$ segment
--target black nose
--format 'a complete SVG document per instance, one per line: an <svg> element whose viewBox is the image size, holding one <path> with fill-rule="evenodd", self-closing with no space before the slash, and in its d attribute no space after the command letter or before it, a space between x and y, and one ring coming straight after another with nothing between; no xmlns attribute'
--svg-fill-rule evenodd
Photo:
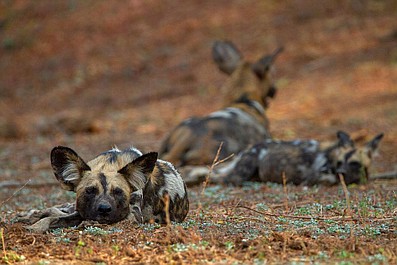
<svg viewBox="0 0 397 265"><path fill-rule="evenodd" d="M108 204L100 204L98 207L98 212L103 213L109 213L112 209L112 207Z"/></svg>

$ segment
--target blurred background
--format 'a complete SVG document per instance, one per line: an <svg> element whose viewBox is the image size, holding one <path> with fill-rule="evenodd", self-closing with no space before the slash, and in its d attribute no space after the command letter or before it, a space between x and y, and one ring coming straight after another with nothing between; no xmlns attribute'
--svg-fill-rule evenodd
<svg viewBox="0 0 397 265"><path fill-rule="evenodd" d="M218 71L211 58L211 47L214 40L225 39L232 40L248 60L255 60L283 44L285 50L275 63L278 93L268 109L271 131L274 137L282 139L313 138L320 140L333 140L337 130L344 130L352 134L356 140L364 142L380 132L386 133L373 169L377 172L395 170L397 162L397 63L397 2L393 0L307 0L265 1L243 0L179 0L171 1L149 0L121 0L115 1L93 0L0 0L0 180L5 181L53 181L49 160L49 152L55 145L65 145L74 149L86 160L115 145L124 148L134 145L145 152L157 150L162 139L180 121L192 115L204 115L222 106L219 89L227 77Z"/></svg>

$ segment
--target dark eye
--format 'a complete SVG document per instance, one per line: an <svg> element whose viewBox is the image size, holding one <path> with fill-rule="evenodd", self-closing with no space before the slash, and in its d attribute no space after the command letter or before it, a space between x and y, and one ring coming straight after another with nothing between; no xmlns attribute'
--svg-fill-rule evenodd
<svg viewBox="0 0 397 265"><path fill-rule="evenodd" d="M336 167L338 167L336 168L342 167L343 163L342 161L337 161Z"/></svg>
<svg viewBox="0 0 397 265"><path fill-rule="evenodd" d="M113 189L113 195L116 196L120 196L124 195L124 191L120 188L117 188Z"/></svg>
<svg viewBox="0 0 397 265"><path fill-rule="evenodd" d="M97 194L98 190L97 187L93 186L89 186L91 187L87 187L85 191L86 194L89 195L93 195Z"/></svg>

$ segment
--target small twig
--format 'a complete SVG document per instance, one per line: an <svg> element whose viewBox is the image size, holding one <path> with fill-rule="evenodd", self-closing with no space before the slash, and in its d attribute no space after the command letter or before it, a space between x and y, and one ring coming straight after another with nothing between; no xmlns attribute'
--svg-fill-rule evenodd
<svg viewBox="0 0 397 265"><path fill-rule="evenodd" d="M33 239L31 244L29 245L33 246L35 244L36 240L36 239L33 235Z"/></svg>
<svg viewBox="0 0 397 265"><path fill-rule="evenodd" d="M346 203L347 208L346 211L349 216L351 216L352 212L351 210L349 194L346 184L344 180L344 178L342 174L338 174L339 176L340 181L342 186L343 191L344 191Z"/></svg>
<svg viewBox="0 0 397 265"><path fill-rule="evenodd" d="M346 208L347 213L350 217L352 216L352 212L350 202L350 198L348 190L342 174L338 174L345 196L346 203L347 209ZM354 230L354 226L351 226L350 233L350 239L351 243L352 251L355 251L355 245L356 247L355 241Z"/></svg>
<svg viewBox="0 0 397 265"><path fill-rule="evenodd" d="M1 243L3 246L3 251L4 257L5 257L7 253L6 252L6 244L4 242L4 229L3 226L0 230L1 239Z"/></svg>
<svg viewBox="0 0 397 265"><path fill-rule="evenodd" d="M287 182L285 172L282 172L283 189L285 197L284 200L285 211L288 212L289 210L289 201L288 197Z"/></svg>
<svg viewBox="0 0 397 265"><path fill-rule="evenodd" d="M288 239L286 235L284 234L282 234L283 240L283 259L286 253L287 243Z"/></svg>
<svg viewBox="0 0 397 265"><path fill-rule="evenodd" d="M164 209L166 217L166 225L169 226L171 224L169 210L169 194L167 193L165 193L163 197L164 205Z"/></svg>
<svg viewBox="0 0 397 265"><path fill-rule="evenodd" d="M60 184L57 182L45 182L43 183L25 183L24 185L25 187L36 188L40 188L44 186L55 186ZM19 187L24 184L19 182L13 181L5 181L0 183L0 189L5 188L14 188Z"/></svg>
<svg viewBox="0 0 397 265"><path fill-rule="evenodd" d="M254 221L262 223L266 223L270 222L268 220L264 220L250 216L249 217L239 216L232 216L228 217L230 220L239 221L245 221L245 220L254 222ZM264 218L266 218L265 216Z"/></svg>
<svg viewBox="0 0 397 265"><path fill-rule="evenodd" d="M222 205L224 208L226 212L226 218L224 219L233 219L232 215L235 211L235 210L239 205L242 200L243 199L239 199L239 201L232 207L228 207L224 205Z"/></svg>
<svg viewBox="0 0 397 265"><path fill-rule="evenodd" d="M169 194L167 193L165 193L162 199L164 203L164 209L166 217L165 216L166 226L166 238L167 242L171 242L171 224L169 210Z"/></svg>
<svg viewBox="0 0 397 265"><path fill-rule="evenodd" d="M5 260L7 257L7 255L5 246L4 233L4 228L1 228L0 231L1 238L3 249L3 254Z"/></svg>
<svg viewBox="0 0 397 265"><path fill-rule="evenodd" d="M218 161L221 149L222 149L223 143L224 142L221 142L218 148L217 152L213 161L209 169L208 175L207 173L204 183L203 181L203 187L201 191L200 196L204 193L205 189L207 186L209 182L210 176L211 175L213 171L215 166L219 164L219 161Z"/></svg>
<svg viewBox="0 0 397 265"><path fill-rule="evenodd" d="M291 202L291 204L295 205L293 206L305 205L309 203L311 203L314 201L312 200L306 200L305 201ZM285 203L284 202L282 203L277 204L273 204L270 206L274 209L275 208L285 207ZM288 200L288 202L288 207L290 204Z"/></svg>
<svg viewBox="0 0 397 265"><path fill-rule="evenodd" d="M232 154L227 157L218 161L214 164L214 167L222 163L223 163L228 160L234 156L234 154Z"/></svg>
<svg viewBox="0 0 397 265"><path fill-rule="evenodd" d="M201 200L202 202L202 197L207 186L209 182L210 178L215 166L221 163L229 158L230 156L224 159L220 160L219 161L219 157L223 144L223 142L221 142L219 146L216 154L211 165L203 183L202 189L199 195L199 199L198 203L197 212L198 216L201 212L202 214L202 205Z"/></svg>
<svg viewBox="0 0 397 265"><path fill-rule="evenodd" d="M243 199L239 199L239 200L235 206L231 209L232 211L233 212L239 205L242 200Z"/></svg>
<svg viewBox="0 0 397 265"><path fill-rule="evenodd" d="M20 191L26 187L31 180L30 178L24 185L17 190L8 198L0 203L0 206L4 205L6 203Z"/></svg>
<svg viewBox="0 0 397 265"><path fill-rule="evenodd" d="M232 155L224 159L220 160L219 161L219 157L223 144L223 142L221 142L218 148L217 152L213 161L209 169L209 171L203 183L203 185L202 189L200 193L198 205L198 211L196 212L200 213L202 209L201 199L208 184L210 179L210 177L213 171L215 166L225 161L231 157Z"/></svg>
<svg viewBox="0 0 397 265"><path fill-rule="evenodd" d="M210 181L210 178L213 172L215 167L220 164L223 163L228 160L234 156L234 154L232 154L227 157L223 159L219 160L220 153L223 145L223 142L221 142L218 149L215 157L209 169L209 171L204 182L203 183L203 188L201 192L202 194Z"/></svg>

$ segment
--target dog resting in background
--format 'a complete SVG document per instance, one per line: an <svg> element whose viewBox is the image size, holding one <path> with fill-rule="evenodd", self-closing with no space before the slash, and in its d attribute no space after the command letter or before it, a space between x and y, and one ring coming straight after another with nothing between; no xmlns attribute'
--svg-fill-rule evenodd
<svg viewBox="0 0 397 265"><path fill-rule="evenodd" d="M220 159L243 150L248 146L270 137L268 120L265 114L269 99L275 96L276 90L271 77L272 64L282 49L277 49L273 54L264 56L255 63L251 63L243 59L241 54L231 42L225 41L216 41L212 49L213 58L219 69L230 76L222 88L224 103L225 108L201 118L194 117L184 121L175 128L162 143L159 154L162 159L169 161L177 166L192 165L209 165L213 160L222 141L223 144L220 155Z"/></svg>
<svg viewBox="0 0 397 265"><path fill-rule="evenodd" d="M343 175L346 184L361 183L365 183L369 177L369 169L374 153L377 151L379 143L383 137L383 133L378 135L361 147L355 147L355 144L347 133L340 131L337 134L337 141L334 143L325 147L316 140L307 140L281 141L268 139L253 145L237 155L229 162L224 163L215 169L211 178L211 182L235 185L241 185L245 181L254 181L283 183L282 175L285 174L287 183L310 185L322 184L325 185L333 185L339 182L339 174ZM186 176L185 180L189 186L200 183L205 177L209 173L209 169L205 167L196 167L192 166L181 169Z"/></svg>
<svg viewBox="0 0 397 265"><path fill-rule="evenodd" d="M67 147L58 146L51 151L51 163L56 179L60 182L63 189L76 192L76 204L67 204L28 214L32 219L29 223L48 217L43 224L46 229L76 225L85 220L95 221L106 224L111 224L126 219L136 223L151 222L166 223L168 219L172 221L181 222L185 219L189 209L188 197L185 184L180 175L171 163L161 160L157 160L157 153L142 154L139 150L132 148L121 151L116 148L103 153L87 163L74 151ZM36 225L37 230L46 230ZM168 207L166 208L166 201L168 201ZM164 210L168 209L168 213Z"/></svg>

